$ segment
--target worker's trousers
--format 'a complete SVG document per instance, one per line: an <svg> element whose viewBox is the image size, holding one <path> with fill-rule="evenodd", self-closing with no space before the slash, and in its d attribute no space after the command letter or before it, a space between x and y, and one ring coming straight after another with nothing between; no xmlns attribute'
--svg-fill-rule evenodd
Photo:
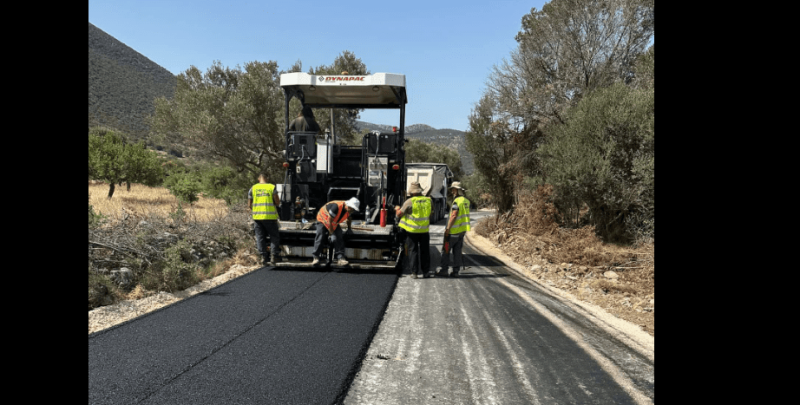
<svg viewBox="0 0 800 405"><path fill-rule="evenodd" d="M316 257L322 259L321 254L323 242L329 236L329 232L322 222L317 222L316 227L317 226L314 244L314 250L312 254ZM334 247L335 259L341 259L345 257L343 234L341 227L337 225L331 238Z"/></svg>
<svg viewBox="0 0 800 405"><path fill-rule="evenodd" d="M429 233L415 233L407 232L406 245L408 253L409 264L409 268L412 274L424 275L430 271L430 253L429 251L430 237Z"/></svg>
<svg viewBox="0 0 800 405"><path fill-rule="evenodd" d="M254 220L255 226L255 235L258 251L263 257L269 260L270 257L267 251L267 243L266 238L269 234L270 249L271 253L277 257L280 257L280 251L279 247L280 243L279 225L277 220Z"/></svg>
<svg viewBox="0 0 800 405"><path fill-rule="evenodd" d="M449 237L449 254L442 251L441 262L441 270L446 272L450 264L450 256L453 255L453 272L458 273L463 266L463 257L462 253L464 238L467 232L463 232L458 234L451 234Z"/></svg>

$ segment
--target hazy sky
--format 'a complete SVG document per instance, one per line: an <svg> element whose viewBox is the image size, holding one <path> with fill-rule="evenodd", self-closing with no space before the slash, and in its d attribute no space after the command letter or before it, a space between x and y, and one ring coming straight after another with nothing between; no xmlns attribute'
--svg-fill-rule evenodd
<svg viewBox="0 0 800 405"><path fill-rule="evenodd" d="M540 10L545 1L496 0L492 1L378 1L374 2L209 0L89 0L89 22L176 75L193 65L204 73L215 59L230 68L251 61L276 61L280 70L288 69L295 61L301 60L304 73L311 67L329 64L346 49L365 62L368 71L405 74L407 88L406 125L426 124L438 129L448 128L466 131L471 110L482 94L493 66L501 63L517 47L514 37L520 29L522 16L530 12L533 7ZM387 125L398 124L398 110L387 111L363 111L360 120Z"/></svg>

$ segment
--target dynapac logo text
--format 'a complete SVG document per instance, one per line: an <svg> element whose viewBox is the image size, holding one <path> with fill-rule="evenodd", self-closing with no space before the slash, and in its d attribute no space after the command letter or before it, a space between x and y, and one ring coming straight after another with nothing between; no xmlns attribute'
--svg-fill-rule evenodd
<svg viewBox="0 0 800 405"><path fill-rule="evenodd" d="M321 76L317 78L321 81L364 81L365 77L363 76L341 76L325 77L321 77Z"/></svg>

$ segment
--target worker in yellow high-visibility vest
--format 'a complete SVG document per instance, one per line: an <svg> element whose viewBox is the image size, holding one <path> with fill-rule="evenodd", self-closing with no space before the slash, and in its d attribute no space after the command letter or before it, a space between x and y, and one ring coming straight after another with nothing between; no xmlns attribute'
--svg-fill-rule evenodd
<svg viewBox="0 0 800 405"><path fill-rule="evenodd" d="M268 183L266 175L262 173L259 176L259 182L250 188L248 192L248 207L252 214L252 218L255 224L255 235L258 250L262 257L262 265L274 265L281 260L279 247L280 243L280 239L277 208L280 208L280 201L275 185ZM268 234L270 238L270 248L271 258L266 249L266 235Z"/></svg>
<svg viewBox="0 0 800 405"><path fill-rule="evenodd" d="M444 241L447 246L449 241L449 248L446 252L443 246L441 258L441 265L436 274L440 276L447 276L451 251L454 259L453 272L449 275L452 277L458 277L460 271L463 267L463 257L462 253L464 237L470 229L470 202L465 196L465 191L460 182L454 182L450 188L451 195L454 199L449 220L445 230Z"/></svg>
<svg viewBox="0 0 800 405"><path fill-rule="evenodd" d="M430 269L430 257L429 246L430 242L429 229L429 219L432 208L431 198L422 195L422 189L418 181L410 184L409 191L412 197L405 201L402 207L395 206L395 214L400 220L399 227L406 231L406 245L412 278L426 277L425 278L433 277L434 273Z"/></svg>

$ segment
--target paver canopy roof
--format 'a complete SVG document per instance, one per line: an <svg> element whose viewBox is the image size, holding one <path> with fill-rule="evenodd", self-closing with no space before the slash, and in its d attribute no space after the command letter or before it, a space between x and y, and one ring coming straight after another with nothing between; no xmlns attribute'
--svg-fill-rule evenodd
<svg viewBox="0 0 800 405"><path fill-rule="evenodd" d="M388 73L377 73L370 75L313 75L299 72L295 73L281 74L280 84L287 93L303 92L304 104L313 107L341 107L345 106L375 108L399 108L401 99L403 104L407 104L407 97L405 91L405 75Z"/></svg>

